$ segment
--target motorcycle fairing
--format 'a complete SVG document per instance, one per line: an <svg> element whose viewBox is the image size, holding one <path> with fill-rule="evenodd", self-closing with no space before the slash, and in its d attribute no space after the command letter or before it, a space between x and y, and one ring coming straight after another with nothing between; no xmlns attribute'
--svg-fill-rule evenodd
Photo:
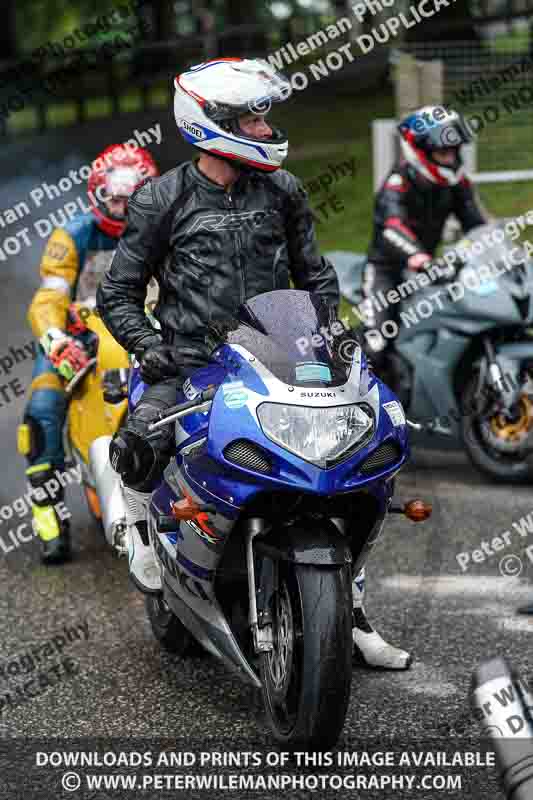
<svg viewBox="0 0 533 800"><path fill-rule="evenodd" d="M181 500L187 494L198 502L203 502L180 474L176 482L180 484L177 490L164 481L152 496L149 518L151 520L150 533L159 559L165 563L170 584L177 594L184 596L194 604L200 599L209 606L217 603L213 590L214 572L221 556L221 547L214 548L209 546L205 539L198 535L196 527L184 521L176 522L176 535L157 532L156 520L160 515L170 515L171 503ZM233 526L234 520L217 511L209 514L208 528L215 530L222 546L225 538ZM170 563L166 561L165 552L168 556Z"/></svg>
<svg viewBox="0 0 533 800"><path fill-rule="evenodd" d="M125 400L115 404L106 403L102 391L102 383L105 372L111 369L127 369L129 365L127 353L110 334L99 317L91 313L86 322L88 328L97 338L97 359L95 367L83 380L73 393L69 405L66 428L72 448L78 453L80 462L86 467L89 462L89 452L91 444L100 437L114 434L125 416L127 407ZM91 478L88 484L93 485L95 481Z"/></svg>
<svg viewBox="0 0 533 800"><path fill-rule="evenodd" d="M408 342L423 334L445 328L471 337L492 329L497 325L519 326L523 324L515 304L509 296L508 292L499 291L496 295L468 297L474 293L465 290L465 298L454 303L444 291L440 298L442 310L429 298L436 290L430 288L420 290L412 297L405 300L401 312L404 316L400 318L397 345L399 349L404 342ZM426 298L435 310L427 319L421 318L416 309L418 303Z"/></svg>
<svg viewBox="0 0 533 800"><path fill-rule="evenodd" d="M395 426L387 414L380 411L384 403L397 401L396 396L378 379L361 384L359 368L352 370L351 379L342 386L326 390L305 389L286 386L240 345L231 345L236 368L225 378L229 384L237 375L246 385L246 402L239 408L227 407L223 391L216 392L209 418L217 420L217 427L214 431L210 425L206 450L199 449L187 463L188 478L199 485L204 483L212 495L225 500L231 497L233 505L241 506L250 501L254 494L281 486L327 495L349 490L371 483L399 468L408 457L407 430L405 425ZM340 406L345 404L364 403L374 412L375 424L374 435L364 446L340 463L326 470L306 461L275 443L264 434L257 418L257 409L264 401L312 407ZM260 447L271 459L272 471L270 475L256 473L236 465L225 457L224 449L237 438L245 439ZM359 470L366 458L387 439L397 444L399 455L398 462L368 478ZM363 388L372 387L362 395L358 389ZM220 352L220 358L226 358L228 354ZM251 384L261 391L250 389Z"/></svg>
<svg viewBox="0 0 533 800"><path fill-rule="evenodd" d="M515 281L512 275L506 273L496 279L499 291L489 294L484 294L465 289L464 298L454 303L444 290L441 295L442 309L435 308L433 314L426 319L420 319L409 327L401 324L395 350L412 366L413 381L409 413L416 419L446 418L453 434L459 436L459 410L454 391L456 369L473 339L504 325L510 330L523 328L524 322L521 318L512 294ZM430 287L419 291L404 303L402 310L407 316L412 309L416 315L416 304L426 297L431 302L430 296L436 287Z"/></svg>
<svg viewBox="0 0 533 800"><path fill-rule="evenodd" d="M198 502L202 500L171 461L165 473L165 480L153 495L148 516L148 529L157 558L164 568L165 598L178 617L208 651L221 658L228 668L238 672L252 685L259 687L260 682L241 650L214 593L214 574L221 557L221 548L211 548L186 521L177 523L177 534L160 534L156 528L156 520L161 515L170 513L170 503L182 498L183 494L175 489L179 485ZM210 526L215 527L222 541L233 526L235 520L224 515L218 512L209 516Z"/></svg>
<svg viewBox="0 0 533 800"><path fill-rule="evenodd" d="M169 515L171 504L188 494L199 504L211 503L217 507L217 513L208 515L212 535L187 522L177 523L177 550L184 548L184 554L205 569L214 569L220 556L220 547L238 520L241 509L259 493L279 489L311 492L325 496L367 487L385 508L391 496L391 479L409 456L406 425L394 425L389 415L380 411L381 403L396 402L395 395L377 379L365 383L366 394L360 396L357 390L361 383L354 369L341 394L348 403L358 399L373 409L377 422L372 439L361 449L336 467L324 470L288 452L265 437L255 415L255 410L268 393L269 400L274 400L282 392L284 397L288 388L256 360L253 367L247 362L251 355L235 344L232 354L222 354L223 359L231 355L238 375L248 370L257 371L255 385L262 390L260 395L250 391L243 406L235 409L225 407L223 391L216 394L210 414L219 420L216 431L209 431L209 438L199 441L199 446L187 453L188 445L181 444L165 473L165 480L153 496L153 515ZM237 466L226 460L223 450L236 437L248 437L252 442L262 444L274 461L277 471L276 476L268 476ZM399 459L386 468L376 472L369 477L360 475L360 466L384 441L395 441L398 447ZM339 404L338 397L322 399L305 398L300 405ZM172 543L167 537L162 539L167 549L172 549ZM187 542L194 542L193 550L188 553ZM357 363L362 364L361 356L356 354ZM235 373L229 373L226 379L231 380ZM202 381L195 381L194 385L201 386ZM388 480L383 490L383 478ZM198 548L202 557L198 561Z"/></svg>
<svg viewBox="0 0 533 800"><path fill-rule="evenodd" d="M430 333L420 334L407 342L398 343L397 350L412 367L413 383L411 391L411 402L409 413L416 419L432 419L437 416L446 417L457 410L457 403L453 390L453 379L456 367L471 341L466 337L443 328ZM450 424L457 427L456 422L451 419Z"/></svg>

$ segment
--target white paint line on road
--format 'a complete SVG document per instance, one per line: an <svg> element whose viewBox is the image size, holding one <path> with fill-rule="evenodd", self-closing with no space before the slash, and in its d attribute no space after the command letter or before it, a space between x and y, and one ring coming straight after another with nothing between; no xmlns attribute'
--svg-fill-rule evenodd
<svg viewBox="0 0 533 800"><path fill-rule="evenodd" d="M456 595L483 596L489 594L494 598L520 602L523 596L527 597L531 590L518 578L499 576L495 577L484 575L476 576L472 575L464 576L448 574L421 576L404 574L396 574L380 581L380 583L389 589L419 593L430 593L436 595Z"/></svg>
<svg viewBox="0 0 533 800"><path fill-rule="evenodd" d="M404 674L411 679L402 687L409 693L420 695L420 694L435 697L448 697L458 692L458 687L454 684L446 680L447 676L445 672L434 668L422 662L418 662L415 660L409 671Z"/></svg>
<svg viewBox="0 0 533 800"><path fill-rule="evenodd" d="M520 615L522 616L515 615L515 616L504 618L498 621L498 628L504 631L509 631L515 633L524 633L533 635L533 618L526 615Z"/></svg>

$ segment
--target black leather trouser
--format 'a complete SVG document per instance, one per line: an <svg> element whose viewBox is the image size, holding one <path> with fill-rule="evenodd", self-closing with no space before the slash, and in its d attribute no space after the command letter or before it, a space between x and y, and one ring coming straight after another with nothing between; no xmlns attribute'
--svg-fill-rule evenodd
<svg viewBox="0 0 533 800"><path fill-rule="evenodd" d="M139 435L145 439L148 435L148 427L159 412L163 412L177 403L177 393L187 378L197 370L199 365L195 363L193 367L184 364L181 376L170 378L149 386L145 391L139 403L117 435L132 433ZM142 459L142 469L137 470L136 474L122 474L125 485L138 491L146 492L153 491L161 481L163 472L174 452L175 442L174 427L175 423L171 423L149 434L149 441L153 455L152 459Z"/></svg>
<svg viewBox="0 0 533 800"><path fill-rule="evenodd" d="M399 318L400 305L387 302L387 292L396 288L399 282L398 276L391 270L375 264L369 261L364 268L362 290L364 300L360 307L364 321L363 325L364 331L365 349L374 365L378 369L382 368L385 361L387 349L394 338L395 324Z"/></svg>

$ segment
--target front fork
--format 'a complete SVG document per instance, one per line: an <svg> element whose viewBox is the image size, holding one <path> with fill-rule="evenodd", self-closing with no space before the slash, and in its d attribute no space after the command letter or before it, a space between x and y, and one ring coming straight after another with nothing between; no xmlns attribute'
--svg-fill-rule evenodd
<svg viewBox="0 0 533 800"><path fill-rule="evenodd" d="M249 596L249 622L252 633L255 653L273 651L273 640L272 617L270 611L270 601L277 589L278 581L278 562L266 553L263 555L258 588L256 584L254 551L253 546L255 537L266 534L269 528L261 518L253 518L248 521L246 540L246 554Z"/></svg>
<svg viewBox="0 0 533 800"><path fill-rule="evenodd" d="M246 530L246 556L249 598L249 623L253 638L254 649L257 654L274 650L274 635L271 609L272 599L278 591L279 581L279 564L281 560L293 560L270 543L260 542L256 544L254 554L254 539L259 536L263 537L271 531L271 526L260 518L252 518L247 521ZM314 538L314 545L318 548L317 552L328 553L322 556L324 565L339 566L353 562L345 537L345 523L343 519L330 519L331 525L329 538ZM256 579L256 553L261 555L261 565L258 583ZM309 560L301 556L295 559L301 563L317 563L316 559L309 556ZM302 553L307 553L307 548L304 547Z"/></svg>
<svg viewBox="0 0 533 800"><path fill-rule="evenodd" d="M498 397L504 409L508 411L514 407L519 398L521 387L519 362L508 358L504 355L495 351L492 341L487 335L483 340L485 352L485 358L481 363L477 391L477 395L482 397L485 384L489 386Z"/></svg>

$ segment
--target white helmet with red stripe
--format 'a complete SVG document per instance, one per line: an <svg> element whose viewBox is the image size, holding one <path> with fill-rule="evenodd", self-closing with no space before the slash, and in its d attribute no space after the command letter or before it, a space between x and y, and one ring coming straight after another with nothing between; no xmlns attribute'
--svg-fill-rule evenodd
<svg viewBox="0 0 533 800"><path fill-rule="evenodd" d="M239 128L239 117L250 113L266 115L274 103L284 102L292 92L290 82L266 61L258 59L222 58L200 64L175 77L174 112L177 126L184 139L189 143L212 155L262 171L271 172L278 170L288 153L288 138L284 132L271 126L272 136L266 139L246 135Z"/></svg>
<svg viewBox="0 0 533 800"><path fill-rule="evenodd" d="M461 145L470 143L474 138L463 117L457 112L442 106L426 106L406 116L398 126L402 155L409 164L426 179L441 186L455 186L464 178L464 169L461 154ZM454 158L443 163L434 156L434 151L454 151Z"/></svg>

